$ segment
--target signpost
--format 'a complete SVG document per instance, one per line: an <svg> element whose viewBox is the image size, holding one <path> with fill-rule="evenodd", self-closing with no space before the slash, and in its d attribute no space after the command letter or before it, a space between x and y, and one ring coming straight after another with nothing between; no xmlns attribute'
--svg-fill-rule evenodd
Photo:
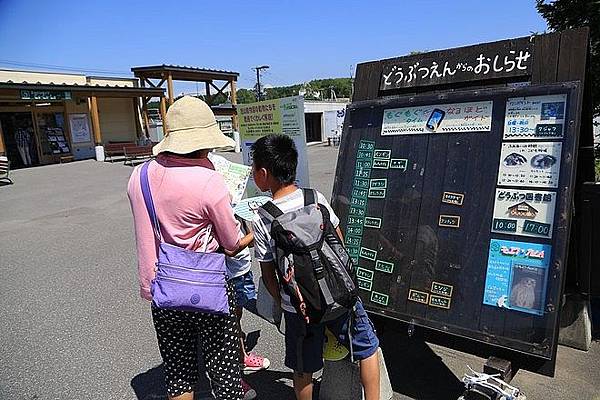
<svg viewBox="0 0 600 400"><path fill-rule="evenodd" d="M585 51L574 54L587 43L587 31L581 30L491 43L360 64L357 70L353 102L348 108L334 186L333 206L340 218L351 258L360 270L358 286L368 312L443 332L441 344L454 346L453 335L484 344L487 356L508 357L517 367L549 375L554 374L561 302L566 278L567 250L573 219L571 212L576 184L575 177L589 176L590 160L578 149L591 138L591 114L582 115L583 82L586 68L562 70L563 63L576 58L585 64ZM551 53L557 57L555 66L548 62Z"/></svg>
<svg viewBox="0 0 600 400"><path fill-rule="evenodd" d="M286 135L293 139L298 152L297 184L302 187L309 187L308 163L306 149L306 136L304 114L304 100L302 96L290 97L240 105L238 111L243 158L244 164L252 165L251 147L253 143L261 137L271 134L281 134ZM251 179L248 184L247 197L257 196L262 194Z"/></svg>

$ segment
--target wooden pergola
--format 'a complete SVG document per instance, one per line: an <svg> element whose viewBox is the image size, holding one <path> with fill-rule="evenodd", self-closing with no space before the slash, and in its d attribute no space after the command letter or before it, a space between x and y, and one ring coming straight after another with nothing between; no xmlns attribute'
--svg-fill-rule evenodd
<svg viewBox="0 0 600 400"><path fill-rule="evenodd" d="M175 100L175 96L173 86L173 81L181 81L205 83L207 105L214 106L213 100L219 93L227 97L225 91L229 88L232 107L226 107L212 108L215 115L231 116L232 120L233 129L237 130L238 126L236 106L237 102L236 93L236 84L239 73L229 71L215 70L192 67L169 65L163 65L156 66L134 67L130 69L140 81L141 87L160 88L166 83L167 85L167 98L161 98L160 108L161 118L165 121L167 105L165 104L167 100L170 106ZM148 126L148 104L151 98L142 98L142 111L145 125Z"/></svg>

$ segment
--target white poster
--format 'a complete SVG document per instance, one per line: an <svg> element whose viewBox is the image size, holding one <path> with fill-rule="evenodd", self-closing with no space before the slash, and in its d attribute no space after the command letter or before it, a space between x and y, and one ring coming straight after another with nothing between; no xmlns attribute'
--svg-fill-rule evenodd
<svg viewBox="0 0 600 400"><path fill-rule="evenodd" d="M527 142L523 143L503 143L501 153L497 184L507 186L521 186L555 188L558 187L559 179L561 155L562 143L556 142Z"/></svg>
<svg viewBox="0 0 600 400"><path fill-rule="evenodd" d="M492 101L475 102L409 107L384 110L381 135L404 135L438 133L490 132L492 122Z"/></svg>
<svg viewBox="0 0 600 400"><path fill-rule="evenodd" d="M507 99L504 128L504 140L510 140L527 139L532 140L559 139L563 137L565 122L566 94L560 94L558 95L553 95L511 98Z"/></svg>
<svg viewBox="0 0 600 400"><path fill-rule="evenodd" d="M531 190L509 189L498 188L495 195L494 212L492 222L492 232L537 237L552 238L553 223L556 201L556 193L552 192Z"/></svg>
<svg viewBox="0 0 600 400"><path fill-rule="evenodd" d="M244 164L251 165L252 161L250 148L256 140L269 134L285 134L294 140L298 153L298 163L296 179L297 183L300 187L309 187L309 180L304 112L304 98L300 96L263 101L255 103L238 105L238 112ZM256 187L252 178L248 183L246 194L248 198L265 194Z"/></svg>
<svg viewBox="0 0 600 400"><path fill-rule="evenodd" d="M72 143L87 143L91 142L91 135L89 123L87 114L69 114L69 121L72 140Z"/></svg>

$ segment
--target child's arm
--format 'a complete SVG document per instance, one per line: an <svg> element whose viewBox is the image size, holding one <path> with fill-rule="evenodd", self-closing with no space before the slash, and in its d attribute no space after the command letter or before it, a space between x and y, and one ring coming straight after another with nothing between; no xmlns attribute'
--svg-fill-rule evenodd
<svg viewBox="0 0 600 400"><path fill-rule="evenodd" d="M269 293L275 300L276 304L281 304L281 296L279 290L279 284L277 278L274 262L260 262L262 278Z"/></svg>
<svg viewBox="0 0 600 400"><path fill-rule="evenodd" d="M237 249L233 251L223 250L226 255L230 257L234 257L235 256L252 244L254 240L254 233L250 232L239 240L238 247Z"/></svg>

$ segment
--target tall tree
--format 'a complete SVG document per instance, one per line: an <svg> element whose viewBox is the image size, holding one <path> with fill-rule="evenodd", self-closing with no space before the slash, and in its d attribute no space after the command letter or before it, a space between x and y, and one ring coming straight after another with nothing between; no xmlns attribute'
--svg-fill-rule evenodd
<svg viewBox="0 0 600 400"><path fill-rule="evenodd" d="M550 29L557 31L588 26L590 30L590 44L591 50L589 79L591 80L592 90L592 98L595 115L600 115L600 0L536 0L536 7L538 11L547 22Z"/></svg>

